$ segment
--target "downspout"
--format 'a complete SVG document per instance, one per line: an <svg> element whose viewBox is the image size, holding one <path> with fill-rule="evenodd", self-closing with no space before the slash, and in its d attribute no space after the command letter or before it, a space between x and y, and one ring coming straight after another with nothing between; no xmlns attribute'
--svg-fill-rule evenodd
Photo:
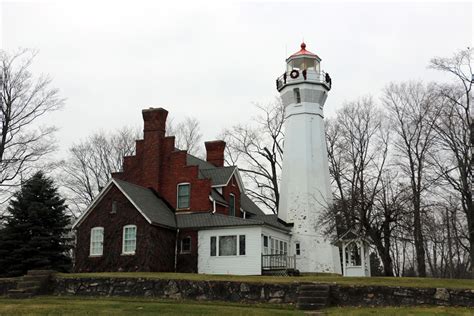
<svg viewBox="0 0 474 316"><path fill-rule="evenodd" d="M174 272L177 272L177 266L178 250L179 233L180 231L178 227L176 233L175 245L175 249L174 264Z"/></svg>

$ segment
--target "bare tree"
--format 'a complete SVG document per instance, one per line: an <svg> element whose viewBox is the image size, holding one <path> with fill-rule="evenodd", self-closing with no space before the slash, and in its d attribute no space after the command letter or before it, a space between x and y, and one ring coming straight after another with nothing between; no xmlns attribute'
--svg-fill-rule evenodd
<svg viewBox="0 0 474 316"><path fill-rule="evenodd" d="M133 155L135 151L135 140L139 138L139 133L138 129L128 127L124 127L111 133L98 132L77 144L74 144L69 150L69 156L61 165L61 171L60 182L67 191L68 200L69 204L74 206L73 213L77 214L84 210L109 180L112 172L120 171L122 167L123 156Z"/></svg>
<svg viewBox="0 0 474 316"><path fill-rule="evenodd" d="M247 193L259 204L277 214L279 199L279 181L281 173L283 149L283 140L284 106L278 97L275 102L264 105L256 105L260 112L260 114L252 120L253 125L237 125L225 130L222 137L227 142L226 151L226 163L229 165L239 165L239 168L247 185Z"/></svg>
<svg viewBox="0 0 474 316"><path fill-rule="evenodd" d="M175 146L182 150L187 150L189 154L200 156L201 154L201 148L200 146L202 138L202 134L200 130L200 125L199 121L195 118L191 117L185 117L184 120L174 125L172 120L168 121L166 134L171 136L175 136Z"/></svg>
<svg viewBox="0 0 474 316"><path fill-rule="evenodd" d="M333 231L337 228L342 232L350 228L355 228L372 240L382 260L385 275L393 275L393 264L390 252L392 232L397 221L397 216L401 212L402 196L401 191L394 182L395 176L388 171L386 165L388 153L388 146L389 134L383 113L377 109L371 97L366 97L344 105L337 115L336 119L328 122L327 135L329 161L334 187L334 205L329 208L322 221L326 225L327 229Z"/></svg>
<svg viewBox="0 0 474 316"><path fill-rule="evenodd" d="M53 134L57 129L52 126L37 126L38 119L52 111L58 110L64 103L64 99L60 98L58 90L50 87L51 79L43 75L35 79L29 69L36 55L35 51L24 49L12 54L5 51L0 51L1 75L0 79L1 91L0 101L1 115L0 148L0 191L4 191L19 184L22 176L30 171L34 164L47 154L55 149Z"/></svg>
<svg viewBox="0 0 474 316"><path fill-rule="evenodd" d="M431 60L430 67L450 74L455 80L453 84L438 85L438 91L443 101L441 114L436 124L436 128L439 139L439 151L448 159L435 159L441 178L459 194L461 207L467 219L468 236L470 244L470 260L472 277L474 277L474 208L472 200L472 159L470 130L472 125L471 114L472 90L474 79L474 75L472 63L473 57L473 50L469 48L456 54L451 58L435 58Z"/></svg>
<svg viewBox="0 0 474 316"><path fill-rule="evenodd" d="M413 217L413 230L418 276L426 277L425 253L422 222L423 203L422 196L430 182L427 178L428 159L436 137L435 130L435 123L439 115L439 111L436 101L436 96L433 92L431 87L426 87L420 82L411 82L398 84L392 83L385 88L382 100L390 115L392 124L392 129L396 135L394 146L396 150L395 155L398 159L397 163L398 167L408 178L411 191L411 206Z"/></svg>

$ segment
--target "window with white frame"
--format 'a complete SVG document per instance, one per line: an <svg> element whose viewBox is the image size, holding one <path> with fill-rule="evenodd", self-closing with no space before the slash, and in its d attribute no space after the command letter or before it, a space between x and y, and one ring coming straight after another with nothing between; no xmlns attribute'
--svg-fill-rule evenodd
<svg viewBox="0 0 474 316"><path fill-rule="evenodd" d="M296 243L295 244L295 249L296 255L300 255L301 253L300 243L298 242Z"/></svg>
<svg viewBox="0 0 474 316"><path fill-rule="evenodd" d="M269 251L268 236L263 236L263 254L266 255L267 255Z"/></svg>
<svg viewBox="0 0 474 316"><path fill-rule="evenodd" d="M227 236L210 236L210 256L235 256L239 255L242 256L246 254L246 235L231 235Z"/></svg>
<svg viewBox="0 0 474 316"><path fill-rule="evenodd" d="M188 237L183 238L181 241L181 253L190 253L191 251L191 237L188 236Z"/></svg>
<svg viewBox="0 0 474 316"><path fill-rule="evenodd" d="M188 183L182 183L177 185L177 208L180 209L186 209L190 207L190 184Z"/></svg>
<svg viewBox="0 0 474 316"><path fill-rule="evenodd" d="M104 229L103 227L95 227L91 229L90 242L90 256L102 256L103 254Z"/></svg>
<svg viewBox="0 0 474 316"><path fill-rule="evenodd" d="M125 254L135 254L136 248L136 239L137 227L134 225L125 225L123 229L123 242L122 253Z"/></svg>
<svg viewBox="0 0 474 316"><path fill-rule="evenodd" d="M234 216L236 215L235 208L235 198L234 194L230 194L229 197L229 216Z"/></svg>

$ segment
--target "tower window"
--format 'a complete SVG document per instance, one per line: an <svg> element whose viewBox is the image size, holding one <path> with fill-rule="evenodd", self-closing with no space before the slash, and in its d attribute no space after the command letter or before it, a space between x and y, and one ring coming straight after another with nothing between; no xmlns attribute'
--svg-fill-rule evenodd
<svg viewBox="0 0 474 316"><path fill-rule="evenodd" d="M301 99L300 92L299 88L294 88L293 90L294 94L294 98L296 102L297 103L301 103Z"/></svg>

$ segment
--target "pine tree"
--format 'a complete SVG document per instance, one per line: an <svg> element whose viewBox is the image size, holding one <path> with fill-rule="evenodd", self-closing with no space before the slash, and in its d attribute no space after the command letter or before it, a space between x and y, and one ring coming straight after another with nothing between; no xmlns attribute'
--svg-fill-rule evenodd
<svg viewBox="0 0 474 316"><path fill-rule="evenodd" d="M69 219L65 213L66 207L51 179L45 176L42 172L38 172L22 185L21 190L14 194L8 208L9 216L6 221L5 227L0 231L0 275L9 276L23 275L30 269L50 269L60 271L67 271L71 264L71 260L67 253L70 247L67 243L67 239Z"/></svg>

